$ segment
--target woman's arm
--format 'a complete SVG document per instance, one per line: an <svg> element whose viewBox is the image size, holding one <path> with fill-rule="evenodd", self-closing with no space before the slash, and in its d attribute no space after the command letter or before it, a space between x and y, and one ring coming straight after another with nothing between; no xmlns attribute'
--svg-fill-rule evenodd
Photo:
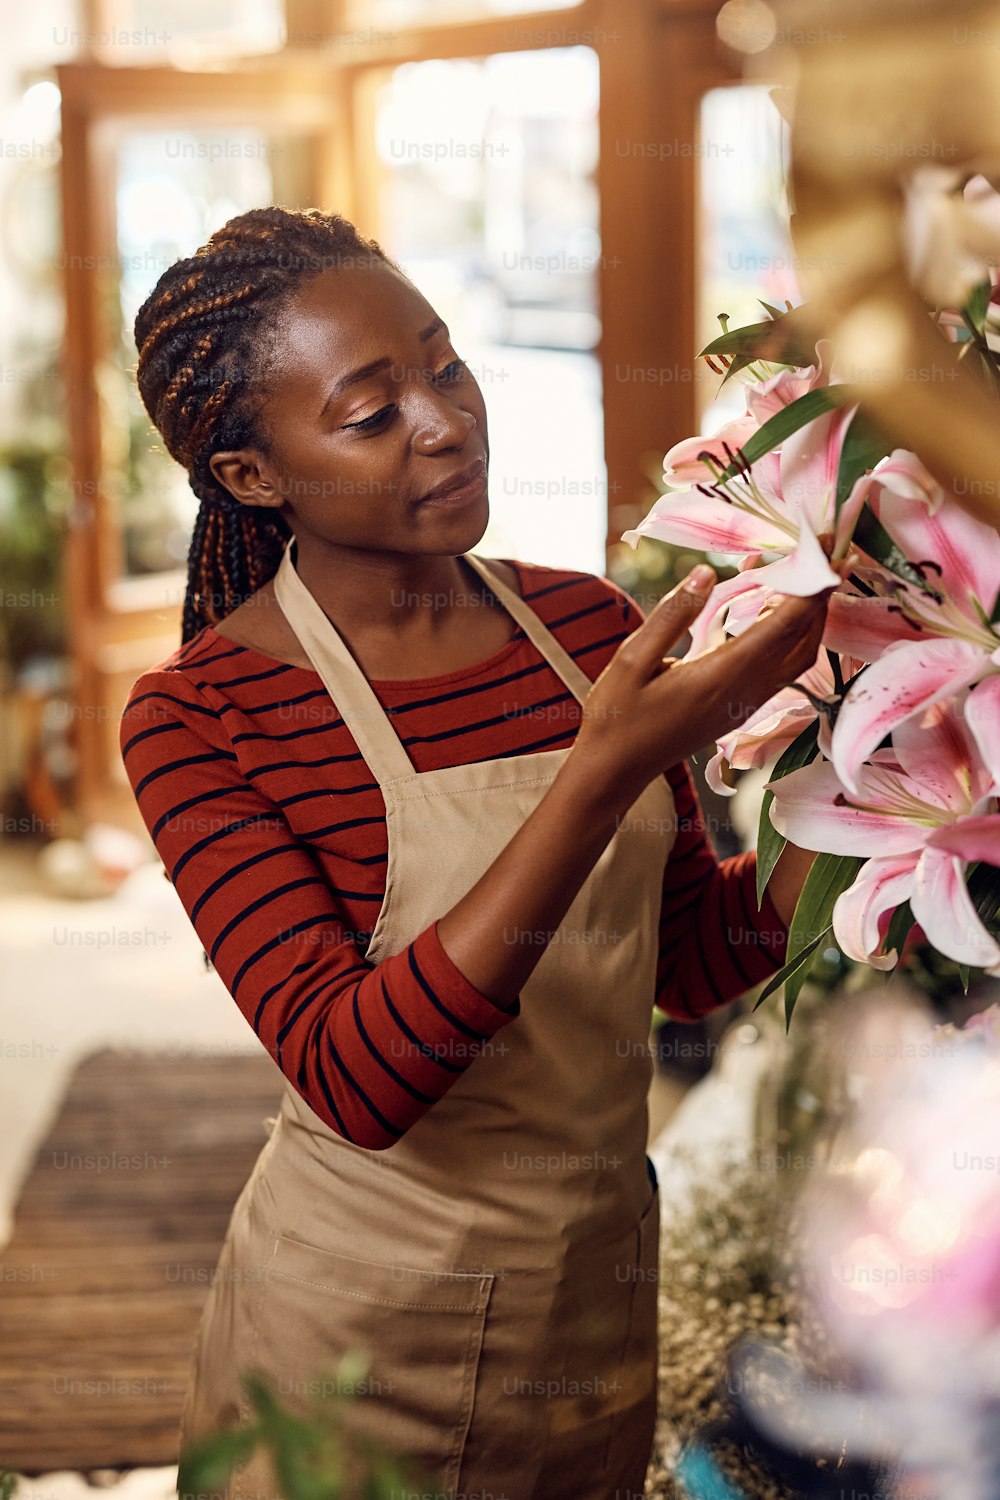
<svg viewBox="0 0 1000 1500"><path fill-rule="evenodd" d="M767 892L781 921L787 929L791 921L802 887L817 856L816 852L801 848L787 841L768 880Z"/></svg>
<svg viewBox="0 0 1000 1500"><path fill-rule="evenodd" d="M702 809L688 765L682 762L666 773L674 795L678 833L665 870L661 917L656 1002L661 1011L679 1021L694 1021L729 1003L770 976L784 961L788 925L770 897L770 883L758 911L756 891L756 858L754 850L719 860L706 831Z"/></svg>
<svg viewBox="0 0 1000 1500"><path fill-rule="evenodd" d="M296 840L282 812L242 774L224 718L184 673L173 671L148 672L133 687L120 724L120 747L126 771L149 834L205 951L246 1020L287 1078L317 1115L345 1138L373 1150L390 1146L445 1093L481 1051L484 1043L518 1015L517 995L500 1006L470 983L440 944L434 923L399 953L374 966L362 959L361 935L352 931L341 901L312 855ZM200 962L191 983L204 976Z"/></svg>
<svg viewBox="0 0 1000 1500"><path fill-rule="evenodd" d="M535 942L506 943L503 932L554 931L613 833L616 823L650 780L732 727L734 713L746 715L815 660L825 618L826 598L787 600L767 617L721 647L686 662L665 655L693 623L714 580L711 570L707 585L700 593L681 586L662 599L648 618L624 640L588 692L577 737L550 790L477 884L437 923L441 939L463 974L500 1003L523 985L544 948ZM778 915L767 908L765 922Z"/></svg>

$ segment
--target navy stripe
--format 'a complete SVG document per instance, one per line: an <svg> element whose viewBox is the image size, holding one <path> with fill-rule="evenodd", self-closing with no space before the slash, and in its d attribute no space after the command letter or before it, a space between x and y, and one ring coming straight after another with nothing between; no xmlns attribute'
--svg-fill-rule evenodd
<svg viewBox="0 0 1000 1500"><path fill-rule="evenodd" d="M414 1087L391 1066L373 1044L364 1025L359 1006L356 986L352 1003L353 1015L358 1032L372 1057L395 1082L401 1088L413 1098L422 1104L430 1105L436 1102L435 1096L425 1094Z"/></svg>
<svg viewBox="0 0 1000 1500"><path fill-rule="evenodd" d="M155 844L165 825L180 814L195 806L220 797L230 798L233 788L221 786L217 786L196 795L177 804L162 815L151 828L151 836Z"/></svg>
<svg viewBox="0 0 1000 1500"><path fill-rule="evenodd" d="M307 959L292 967L293 969L264 993L259 1003L252 1022L253 1029L259 1034L260 1025L263 1019L263 1012L268 1002L292 979L300 973L307 971L313 967L313 960ZM276 1051L280 1054L281 1046L289 1029L288 1024L278 1032L275 1038ZM300 1005L299 1010L305 1007L311 997ZM321 985L313 994L320 993Z"/></svg>
<svg viewBox="0 0 1000 1500"><path fill-rule="evenodd" d="M292 806L303 801L319 797L329 798L333 796L340 798L359 792L366 791L379 790L379 785L377 781L369 781L333 791L328 786L295 794L286 798L273 799L279 807L284 808Z"/></svg>
<svg viewBox="0 0 1000 1500"><path fill-rule="evenodd" d="M374 1118L385 1131L398 1139L404 1133L401 1129L393 1125L381 1112L354 1078L338 1054L331 1037L326 1033L327 1048L332 1061Z"/></svg>
<svg viewBox="0 0 1000 1500"><path fill-rule="evenodd" d="M412 943L406 950L410 969L433 1005L449 1023L469 1037L478 1040L482 1040L489 1034L474 1029L454 1015L440 1000L431 988L420 970L413 952Z"/></svg>
<svg viewBox="0 0 1000 1500"><path fill-rule="evenodd" d="M464 1071L464 1066L446 1062L439 1057L432 1046L420 1038L406 1022L390 999L383 974L379 973L382 995L389 1013L399 1028L414 1044L421 1054L447 1071L457 1075Z"/></svg>
<svg viewBox="0 0 1000 1500"><path fill-rule="evenodd" d="M385 819L384 815L361 817L330 824L315 830L311 830L307 833L302 833L298 836L304 840L314 841L331 833L355 827L374 824L384 825ZM340 851L323 851L336 855Z"/></svg>
<svg viewBox="0 0 1000 1500"><path fill-rule="evenodd" d="M551 747L558 741L564 741L575 738L577 731L577 725L572 728L540 740L531 742L527 745L516 747L485 758L490 759L502 759L533 752L542 749Z"/></svg>
<svg viewBox="0 0 1000 1500"><path fill-rule="evenodd" d="M148 727L138 732L121 746L121 753L123 758L127 756L130 751L136 744L153 736L167 732L173 732L186 727L180 720L175 720L161 723Z"/></svg>
<svg viewBox="0 0 1000 1500"><path fill-rule="evenodd" d="M320 1065L317 1070L317 1076L329 1110L344 1138L353 1144L353 1138L349 1132L337 1107L325 1076L324 1069ZM307 1096L308 1086L306 1064L304 1059L298 1074L299 1091L306 1103L313 1107Z"/></svg>
<svg viewBox="0 0 1000 1500"><path fill-rule="evenodd" d="M255 964L298 934L321 924L339 920L335 913L319 913L311 916L277 934L247 957L234 976L230 991L235 1000L237 991L244 977ZM317 881L313 883L324 883Z"/></svg>
<svg viewBox="0 0 1000 1500"><path fill-rule="evenodd" d="M291 769L298 770L317 768L350 761L356 761L362 759L360 751L331 755L315 760L290 760L262 766L248 768L245 774L249 782L261 776L272 772Z"/></svg>
<svg viewBox="0 0 1000 1500"><path fill-rule="evenodd" d="M704 978L708 981L716 1005L721 1006L727 1003L726 997L722 993L716 981L715 974L708 956L705 951L701 927L701 921L697 920L694 924L697 950L702 961Z"/></svg>
<svg viewBox="0 0 1000 1500"><path fill-rule="evenodd" d="M215 750L206 753L188 757L162 765L149 772L135 784L134 793L137 799L149 784L174 770L189 766L227 760L235 763L238 759L232 751ZM222 788L228 792L233 788Z"/></svg>
<svg viewBox="0 0 1000 1500"><path fill-rule="evenodd" d="M257 814L227 825L207 835L188 848L177 860L171 872L171 880L175 883L177 875L192 858L214 843L229 835L253 826L274 821L276 827L280 828L284 826L279 818L274 818L268 813ZM295 848L294 844L289 844L284 847Z"/></svg>
<svg viewBox="0 0 1000 1500"><path fill-rule="evenodd" d="M264 681L286 673L293 670L302 670L293 667L289 664L281 663L270 669L261 672L247 674L240 677L212 682L200 681L195 685L199 688L208 687L218 690L241 685L252 682Z"/></svg>
<svg viewBox="0 0 1000 1500"><path fill-rule="evenodd" d="M239 652L247 649L238 643L233 643L229 650L219 652L213 656L200 658L198 661L190 664L202 667L211 665L219 661L230 659ZM211 645L207 649L212 650Z"/></svg>
<svg viewBox="0 0 1000 1500"><path fill-rule="evenodd" d="M206 705L196 704L167 692L163 690L154 689L130 699L123 714L123 718L130 713L140 704L152 699L160 699L177 705L189 711L203 714L217 719L218 715L214 709Z"/></svg>
<svg viewBox="0 0 1000 1500"><path fill-rule="evenodd" d="M615 601L610 597L605 597L595 604L589 605L558 619L549 622L548 628L553 631L575 620L597 613L610 607Z"/></svg>
<svg viewBox="0 0 1000 1500"><path fill-rule="evenodd" d="M278 1031L276 1040L279 1047L283 1044L300 1018L313 1004L317 997L321 995L328 986L328 981L324 981L303 998ZM289 976L272 986L262 997L255 1014L255 1031L263 1017L264 1008L273 997L284 985L288 978L313 966L312 961L308 960L294 967ZM353 964L337 973L337 982L354 973L368 973L370 966L362 962ZM349 940L345 936L345 945Z"/></svg>
<svg viewBox="0 0 1000 1500"><path fill-rule="evenodd" d="M516 713L501 714L462 725L457 728L428 735L409 735L401 740L404 747L419 743L437 743L480 731L493 726L511 722L523 717L531 717L537 714L539 709L559 703L570 702L579 704L574 695L567 690L532 705L527 706Z"/></svg>
<svg viewBox="0 0 1000 1500"><path fill-rule="evenodd" d="M523 593L522 597L527 601L533 600L570 587L576 586L585 582L591 582L596 575L581 574L563 579L556 583L550 584L539 589Z"/></svg>
<svg viewBox="0 0 1000 1500"><path fill-rule="evenodd" d="M270 859L292 852L299 852L295 844L284 843L280 845L266 848L230 868L201 892L190 913L190 920L194 922L206 902L235 876ZM243 913L238 919L234 919L235 924L242 920Z"/></svg>

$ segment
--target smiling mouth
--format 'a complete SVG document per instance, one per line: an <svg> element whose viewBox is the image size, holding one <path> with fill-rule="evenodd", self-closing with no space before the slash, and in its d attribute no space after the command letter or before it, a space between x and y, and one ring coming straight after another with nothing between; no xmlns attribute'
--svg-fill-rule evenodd
<svg viewBox="0 0 1000 1500"><path fill-rule="evenodd" d="M447 479L416 501L417 504L465 498L485 483L487 472L485 458L480 458L471 465Z"/></svg>

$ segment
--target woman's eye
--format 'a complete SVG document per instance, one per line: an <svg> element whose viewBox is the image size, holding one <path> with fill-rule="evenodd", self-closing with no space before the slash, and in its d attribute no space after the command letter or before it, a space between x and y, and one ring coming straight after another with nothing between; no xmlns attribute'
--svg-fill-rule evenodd
<svg viewBox="0 0 1000 1500"><path fill-rule="evenodd" d="M368 417L357 422L344 424L345 428L363 430L377 429L385 425L390 415L396 408L390 404ZM435 375L434 379L439 382L450 383L464 377L468 372L468 366L462 358L456 358Z"/></svg>
<svg viewBox="0 0 1000 1500"><path fill-rule="evenodd" d="M457 358L439 372L435 378L439 380L455 380L467 373L468 367L463 359Z"/></svg>
<svg viewBox="0 0 1000 1500"><path fill-rule="evenodd" d="M390 405L381 409L369 417L353 423L344 424L346 428L361 429L368 429L383 425L389 413L393 411L394 407Z"/></svg>

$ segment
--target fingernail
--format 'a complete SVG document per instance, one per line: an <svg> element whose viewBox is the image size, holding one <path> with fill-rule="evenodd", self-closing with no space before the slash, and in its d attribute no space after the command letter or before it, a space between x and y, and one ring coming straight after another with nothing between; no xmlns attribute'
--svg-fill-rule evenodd
<svg viewBox="0 0 1000 1500"><path fill-rule="evenodd" d="M683 587L687 590L694 592L700 592L709 586L714 578L714 571L708 564L698 564L691 572L683 582Z"/></svg>

